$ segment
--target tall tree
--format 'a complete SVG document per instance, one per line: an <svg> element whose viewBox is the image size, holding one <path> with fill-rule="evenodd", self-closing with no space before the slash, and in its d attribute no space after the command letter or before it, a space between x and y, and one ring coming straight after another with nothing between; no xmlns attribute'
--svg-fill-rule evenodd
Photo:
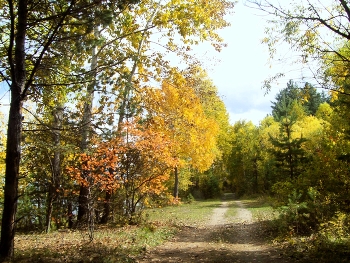
<svg viewBox="0 0 350 263"><path fill-rule="evenodd" d="M239 121L234 124L231 141L231 152L228 161L229 170L230 172L229 176L233 189L238 196L242 195L245 193L258 193L258 182L260 175L258 168L258 163L261 158L259 134L259 130L258 127L254 126L252 122Z"/></svg>
<svg viewBox="0 0 350 263"><path fill-rule="evenodd" d="M270 139L274 147L276 148L271 151L275 157L276 163L278 168L286 173L290 180L296 179L298 175L302 172L304 168L303 163L307 161L305 151L306 150L302 149L302 145L306 140L301 133L300 137L295 137L293 128L296 123L298 116L297 117L298 110L294 110L301 106L295 103L291 107L287 108L287 114L279 121L280 125L280 133L278 138L274 138L273 136L270 136Z"/></svg>
<svg viewBox="0 0 350 263"><path fill-rule="evenodd" d="M163 82L161 89L150 89L146 91L147 96L146 108L155 126L164 131L173 142L172 153L178 160L177 165L173 167L174 175L174 197L178 199L179 181L179 173L181 168L191 167L200 171L204 171L208 169L215 159L218 153L216 143L216 139L218 132L218 125L214 120L206 117L199 99L195 94L193 89L187 85L186 79L177 71L173 71L172 75L168 79Z"/></svg>
<svg viewBox="0 0 350 263"><path fill-rule="evenodd" d="M22 109L24 101L29 97L34 97L41 94L40 75L43 71L58 72L60 65L56 64L54 59L71 53L73 41L83 37L90 25L89 18L95 7L104 4L110 1L62 2L54 2L23 0L16 1L1 1L1 7L0 16L2 20L1 27L1 36L0 57L2 66L1 71L2 80L7 82L11 91L11 99L8 125L6 155L6 167L3 215L0 248L0 256L6 258L13 254L18 192L19 166L21 158L20 148L22 131ZM78 30L70 30L68 25L75 25ZM79 24L74 22L80 20ZM56 46L61 48L52 48Z"/></svg>
<svg viewBox="0 0 350 263"><path fill-rule="evenodd" d="M287 87L281 90L275 97L276 101L272 102L272 114L277 122L279 120L288 114L288 110L294 102L298 102L305 110L305 114L310 115L315 115L318 108L321 103L329 101L329 98L323 93L319 93L313 86L308 83L305 83L303 88L299 87L296 83L291 80L287 83Z"/></svg>
<svg viewBox="0 0 350 263"><path fill-rule="evenodd" d="M193 186L191 187L191 191L199 191L206 195L207 198L221 195L218 189L222 186L228 175L228 171L227 167L228 163L228 158L231 149L230 142L231 128L227 111L225 105L219 95L217 89L212 81L209 77L206 71L197 66L193 66L183 72L191 87L199 99L207 118L214 119L218 125L219 131L216 140L218 151L218 153L210 169L202 173L197 172L193 169L192 174L192 178ZM209 190L211 188L215 188L213 191ZM208 191L204 191L205 187Z"/></svg>
<svg viewBox="0 0 350 263"><path fill-rule="evenodd" d="M101 34L104 39L98 46L97 57L106 58L110 61L114 61L114 64L106 66L105 59L99 59L98 68L104 68L102 73L99 69L96 85L102 94L98 105L100 116L100 128L106 121L105 111L109 109L108 125L116 125L118 131L125 120L136 106L133 101L135 96L135 89L139 90L152 79L159 80L163 74L167 74L170 63L166 53L173 52L182 57L184 62L189 63L191 57L186 53L190 46L202 41L208 41L218 50L223 46L222 40L216 31L228 25L223 16L234 6L229 1L218 0L199 6L196 1L168 1L160 2L151 0L142 2L130 12L126 10L120 14L121 25L120 30L114 31L110 29ZM78 218L82 218L86 206L88 191L82 185L81 190ZM207 8L213 11L203 20ZM114 122L116 110L118 114L117 122ZM153 40L158 37L157 43ZM113 23L114 29L117 23ZM91 123L84 121L85 124Z"/></svg>
<svg viewBox="0 0 350 263"><path fill-rule="evenodd" d="M300 101L300 92L298 86L291 80L287 83L287 87L280 91L275 97L276 101L272 103L272 114L276 121L280 121L279 120L287 115L289 110L291 106L294 101Z"/></svg>

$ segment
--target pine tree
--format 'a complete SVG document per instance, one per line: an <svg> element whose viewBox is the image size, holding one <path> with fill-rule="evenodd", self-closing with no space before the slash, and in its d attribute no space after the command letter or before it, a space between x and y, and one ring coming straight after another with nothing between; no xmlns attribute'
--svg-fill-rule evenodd
<svg viewBox="0 0 350 263"><path fill-rule="evenodd" d="M298 104L294 104L294 107L287 107L282 110L286 112L286 115L280 119L280 135L276 138L270 135L270 140L272 144L275 148L270 151L274 155L277 169L280 169L281 173L289 176L291 180L295 179L303 170L303 165L307 160L305 151L302 147L302 144L307 141L306 139L301 136L300 138L293 138L293 127L297 121L298 117L297 112L299 112L294 109L298 107Z"/></svg>

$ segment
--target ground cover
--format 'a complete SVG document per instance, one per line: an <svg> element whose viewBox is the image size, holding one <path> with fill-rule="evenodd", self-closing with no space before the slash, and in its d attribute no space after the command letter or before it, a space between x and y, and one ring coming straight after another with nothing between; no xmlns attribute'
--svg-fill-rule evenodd
<svg viewBox="0 0 350 263"><path fill-rule="evenodd" d="M195 226L207 221L210 217L213 209L221 204L219 200L211 200L199 202L195 201L190 204L183 204L176 206L172 206L148 209L144 211L142 223L138 226L126 226L122 227L110 225L108 226L96 226L94 233L94 240L90 242L87 230L82 229L76 230L62 230L53 232L48 234L42 233L18 234L15 239L15 255L13 262L105 262L135 262L134 257L172 237L184 225Z"/></svg>
<svg viewBox="0 0 350 263"><path fill-rule="evenodd" d="M157 208L150 208L144 211L144 219L139 226L97 226L94 232L94 240L90 243L87 231L82 229L69 231L65 229L48 234L40 233L18 234L15 239L15 256L12 262L97 262L137 262L141 263L156 262L221 262L258 262L262 263L273 262L349 262L349 245L347 233L342 233L341 222L333 222L332 229L328 224L323 230L308 237L302 237L288 234L283 236L279 229L281 223L278 219L278 213L262 199L247 199L245 200L223 200L195 201L191 203ZM331 233L336 230L340 233Z"/></svg>

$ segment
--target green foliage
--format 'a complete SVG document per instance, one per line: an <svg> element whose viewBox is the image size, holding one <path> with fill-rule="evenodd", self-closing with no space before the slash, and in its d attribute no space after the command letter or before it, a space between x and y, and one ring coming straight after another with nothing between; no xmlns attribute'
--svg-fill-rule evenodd
<svg viewBox="0 0 350 263"><path fill-rule="evenodd" d="M320 229L319 234L330 240L339 240L350 237L349 236L350 230L350 218L348 214L340 212L336 212L334 216L328 221L320 224Z"/></svg>
<svg viewBox="0 0 350 263"><path fill-rule="evenodd" d="M287 203L279 208L280 214L280 219L282 223L286 229L291 234L309 234L316 230L318 230L322 221L325 219L324 209L328 209L322 206L319 202L319 192L311 187L304 192L295 190L289 195Z"/></svg>
<svg viewBox="0 0 350 263"><path fill-rule="evenodd" d="M308 212L308 205L306 201L302 201L302 193L298 193L295 191L289 196L287 205L280 207L280 213L281 213L280 217L283 223L287 224L289 230L293 233L297 233L297 234L309 232L308 219L310 215Z"/></svg>
<svg viewBox="0 0 350 263"><path fill-rule="evenodd" d="M294 82L290 80L287 84L287 87L279 92L275 97L276 101L272 103L272 115L276 121L278 121L282 118L286 117L288 115L293 102L299 100L300 98L300 93L298 88Z"/></svg>
<svg viewBox="0 0 350 263"><path fill-rule="evenodd" d="M309 236L293 236L286 239L284 249L289 251L290 256L297 258L303 261L312 262L347 262L350 255L349 244L350 246L349 231L349 220L348 215L341 213L337 213L326 223L322 223L318 232L315 232Z"/></svg>
<svg viewBox="0 0 350 263"><path fill-rule="evenodd" d="M215 175L210 172L203 174L200 178L198 187L201 191L205 199L215 198L219 197L221 194L221 190L219 178Z"/></svg>
<svg viewBox="0 0 350 263"><path fill-rule="evenodd" d="M189 193L186 198L185 202L190 204L194 202L195 200L195 199L191 193Z"/></svg>
<svg viewBox="0 0 350 263"><path fill-rule="evenodd" d="M285 116L279 116L280 132L277 138L270 135L270 140L274 148L270 149L271 152L275 158L276 165L279 169L280 173L285 176L292 180L298 177L298 176L304 169L304 165L307 161L306 153L302 146L307 140L305 137L304 139L301 133L300 138L296 137L294 127L297 121L301 116L298 110L299 109L297 101L293 101L291 105L286 108Z"/></svg>
<svg viewBox="0 0 350 263"><path fill-rule="evenodd" d="M287 203L289 197L295 189L295 185L290 181L281 181L276 183L272 186L271 191L275 200L275 206L279 206Z"/></svg>
<svg viewBox="0 0 350 263"><path fill-rule="evenodd" d="M241 121L234 124L232 131L232 137L231 141L232 147L230 156L228 158L228 164L229 178L232 186L229 190L233 192L238 196L241 196L245 193L254 193L258 192L259 184L262 180L261 175L258 168L261 157L261 146L259 140L260 133L259 129L250 122Z"/></svg>
<svg viewBox="0 0 350 263"><path fill-rule="evenodd" d="M316 89L311 85L309 83L305 83L304 87L300 88L296 83L291 80L287 83L287 87L280 91L275 97L276 101L272 102L272 114L276 121L279 121L290 114L293 104L298 103L302 108L306 115L315 115L321 103L329 102L329 98L323 93L318 93ZM302 117L297 114L296 117Z"/></svg>

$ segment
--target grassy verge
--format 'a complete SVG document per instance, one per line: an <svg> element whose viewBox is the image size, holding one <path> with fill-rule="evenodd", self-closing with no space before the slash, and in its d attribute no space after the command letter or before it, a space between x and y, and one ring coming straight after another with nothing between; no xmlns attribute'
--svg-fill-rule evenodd
<svg viewBox="0 0 350 263"><path fill-rule="evenodd" d="M227 204L229 209L227 211L225 214L225 218L226 218L228 222L230 222L234 221L235 217L237 214L237 207L234 202L235 201L229 201Z"/></svg>
<svg viewBox="0 0 350 263"><path fill-rule="evenodd" d="M217 200L208 200L204 201L195 201L189 204L182 204L179 206L170 206L162 208L152 209L148 209L145 211L145 215L148 221L158 222L163 224L179 226L186 225L197 226L201 225L209 220L212 213L213 209L220 206L221 201Z"/></svg>
<svg viewBox="0 0 350 263"><path fill-rule="evenodd" d="M274 220L278 218L278 212L263 198L259 198L257 199L248 199L242 200L242 202L247 209L252 213L252 217L254 221L269 221Z"/></svg>
<svg viewBox="0 0 350 263"><path fill-rule="evenodd" d="M193 203L154 209L148 209L144 212L146 220L139 226L131 226L115 228L111 227L98 227L94 233L94 240L90 243L86 231L58 231L48 234L18 234L15 239L15 256L12 262L48 262L52 263L65 262L78 262L82 263L89 262L135 262L134 258L150 248L160 244L174 235L178 226L187 225L196 226L202 224L208 220L214 208L220 206L220 201L210 201L196 202Z"/></svg>
<svg viewBox="0 0 350 263"><path fill-rule="evenodd" d="M252 213L252 217L253 221L268 221L275 220L278 216L278 212L274 209L272 207L264 198L254 199L245 198L247 199L240 200L244 206L246 208ZM234 221L237 214L237 204L233 201L229 201L228 204L229 209L226 213L225 216L229 222Z"/></svg>

